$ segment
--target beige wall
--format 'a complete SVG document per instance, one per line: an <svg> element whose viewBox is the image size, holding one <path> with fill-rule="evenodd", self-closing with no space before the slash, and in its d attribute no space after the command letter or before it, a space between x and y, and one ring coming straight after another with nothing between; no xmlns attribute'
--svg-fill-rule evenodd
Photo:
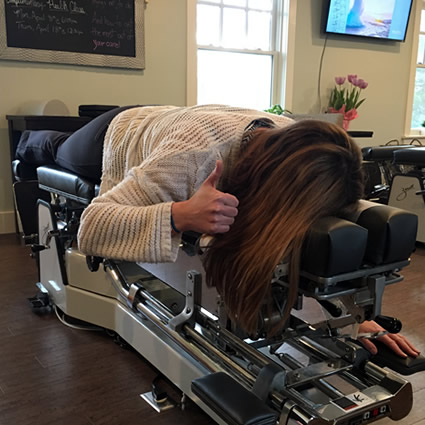
<svg viewBox="0 0 425 425"><path fill-rule="evenodd" d="M335 76L345 76L349 74L357 74L369 82L369 86L363 93L366 98L365 102L359 109L359 116L349 127L353 130L374 130L374 139L357 139L361 145L374 144L381 144L395 138L399 139L403 136L412 46L413 20L411 16L406 42L402 43L329 35L323 59L321 82L321 102L322 108L326 107ZM295 0L297 5L296 15L294 71L292 108L293 112L302 113L306 112L313 113L319 112L318 85L319 66L325 40L325 35L321 32L322 0Z"/></svg>
<svg viewBox="0 0 425 425"><path fill-rule="evenodd" d="M80 104L124 104L149 103L184 105L186 101L186 0L151 0L147 6L145 15L146 71L118 70L103 68L4 61L0 62L0 233L13 231L12 198L6 121L4 115L16 113L24 102L57 99L64 101L72 115L76 115ZM400 138L403 134L412 40L413 20L411 20L406 43L361 40L332 36L328 39L323 61L321 92L322 108L326 106L335 76L356 73L370 83L364 93L367 99L359 111L360 117L352 123L351 130L374 130L374 139L357 139L361 145L384 143L392 138ZM319 113L318 89L319 65L325 39L321 31L322 0L291 0L296 8L295 43L293 66L292 96L290 108L297 113Z"/></svg>
<svg viewBox="0 0 425 425"><path fill-rule="evenodd" d="M146 5L145 16L146 69L142 71L75 66L58 64L42 64L0 60L0 233L13 232L13 208L6 114L12 115L18 112L21 105L29 101L42 101L58 99L65 103L71 115L78 115L78 104L110 104L114 105L145 104L151 103L184 105L186 101L186 0L153 0Z"/></svg>

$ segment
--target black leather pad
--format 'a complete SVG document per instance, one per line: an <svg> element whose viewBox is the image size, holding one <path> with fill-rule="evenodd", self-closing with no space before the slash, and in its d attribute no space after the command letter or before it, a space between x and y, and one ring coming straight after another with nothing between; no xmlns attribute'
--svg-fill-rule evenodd
<svg viewBox="0 0 425 425"><path fill-rule="evenodd" d="M314 223L309 231L305 241L302 254L301 265L302 270L317 276L328 277L350 272L358 270L362 263L366 249L368 232L367 230L354 223L335 217L324 217Z"/></svg>
<svg viewBox="0 0 425 425"><path fill-rule="evenodd" d="M378 354L373 357L372 361L382 367L387 367L396 372L406 376L425 370L425 358L421 355L415 358L411 357L408 357L404 359L400 357L396 354L388 347L383 343L377 340L374 340L373 343L377 346L378 350Z"/></svg>
<svg viewBox="0 0 425 425"><path fill-rule="evenodd" d="M369 161L384 161L393 160L394 152L398 151L412 148L412 145L397 145L395 146L384 146L366 147L362 148L363 159Z"/></svg>
<svg viewBox="0 0 425 425"><path fill-rule="evenodd" d="M425 167L425 147L415 147L405 150L401 150L394 153L394 162L399 164L408 165L412 165L420 167Z"/></svg>
<svg viewBox="0 0 425 425"><path fill-rule="evenodd" d="M97 185L94 183L56 166L43 166L37 168L39 187L50 192L55 193L84 204L88 205L96 195L97 191Z"/></svg>
<svg viewBox="0 0 425 425"><path fill-rule="evenodd" d="M275 425L278 419L278 414L270 408L261 400L231 377L223 372L217 372L194 380L191 385L193 393L196 395L209 407L229 425Z"/></svg>
<svg viewBox="0 0 425 425"><path fill-rule="evenodd" d="M303 248L301 263L302 270L313 275L324 277L329 277L358 270L363 264L374 265L383 265L408 260L415 247L418 219L416 215L407 211L381 204L361 200L357 209L347 220L335 217L325 217L316 221L308 232Z"/></svg>
<svg viewBox="0 0 425 425"><path fill-rule="evenodd" d="M415 248L418 220L417 216L407 211L385 205L362 202L360 204L360 213L356 221L357 224L368 230L368 240L365 257L366 262L376 265L387 264L408 259Z"/></svg>

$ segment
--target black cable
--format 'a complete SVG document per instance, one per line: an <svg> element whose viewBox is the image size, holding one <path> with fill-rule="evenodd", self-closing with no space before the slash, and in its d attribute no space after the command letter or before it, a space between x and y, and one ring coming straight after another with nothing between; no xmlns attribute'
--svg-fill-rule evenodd
<svg viewBox="0 0 425 425"><path fill-rule="evenodd" d="M392 139L386 143L385 146L395 145L399 145L400 143L398 139Z"/></svg>
<svg viewBox="0 0 425 425"><path fill-rule="evenodd" d="M326 35L323 47L319 64L318 83L318 91L319 109L319 113L321 113L321 107L322 109L321 102L321 77L323 64L323 60L326 47L328 38L328 36Z"/></svg>

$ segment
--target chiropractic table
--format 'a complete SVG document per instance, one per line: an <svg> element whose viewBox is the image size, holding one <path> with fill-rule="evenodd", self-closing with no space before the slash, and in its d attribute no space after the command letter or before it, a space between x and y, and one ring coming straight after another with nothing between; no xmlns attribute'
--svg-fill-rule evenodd
<svg viewBox="0 0 425 425"><path fill-rule="evenodd" d="M39 266L38 295L31 300L34 307L50 306L67 316L112 331L134 348L185 395L191 399L219 424L246 425L300 424L305 425L356 425L370 423L388 417L396 421L408 415L412 405L412 385L400 374L409 375L425 369L424 357L400 359L383 346L379 346L379 355L373 356L356 341L358 323L374 319L390 332L398 332L402 326L398 320L380 315L385 286L402 282L401 270L407 266L416 241L417 216L407 211L362 200L358 210L352 217L325 217L313 225L304 244L298 301L284 328L270 338L269 332L280 320L287 293L287 268L285 263L277 265L272 280L273 310L263 309L258 320L258 328L254 335L248 335L229 319L223 301L215 289L206 287L200 255L200 234L184 233L177 262L158 264L132 263L82 255L77 248L76 235L81 213L97 193L97 185L59 167L50 165L37 168L38 187L51 194L51 201L38 200L38 234L31 237ZM159 411L170 404L153 391L142 397ZM312 302L325 312L319 319L312 320L303 306ZM372 339L378 335L363 335Z"/></svg>

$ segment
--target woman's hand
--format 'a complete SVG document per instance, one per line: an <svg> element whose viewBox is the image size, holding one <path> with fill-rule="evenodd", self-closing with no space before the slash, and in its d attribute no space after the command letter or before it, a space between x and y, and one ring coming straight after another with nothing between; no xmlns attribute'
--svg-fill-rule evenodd
<svg viewBox="0 0 425 425"><path fill-rule="evenodd" d="M193 196L189 200L181 202L177 202L172 205L172 214L175 227L180 231L187 231L189 230L209 234L224 233L228 231L238 212L237 207L239 203L238 199L234 196L230 194L221 192L216 189L216 185L222 174L223 169L223 165L222 161L218 160L215 168Z"/></svg>
<svg viewBox="0 0 425 425"><path fill-rule="evenodd" d="M421 353L413 346L407 338L400 334L393 334L389 333L376 339L387 345L391 349L399 356L405 359L407 356L416 357ZM359 329L359 333L373 333L385 331L385 329L373 321L365 321L360 325ZM373 354L377 354L377 348L370 339L363 338L359 338L359 340L364 346L367 349Z"/></svg>

